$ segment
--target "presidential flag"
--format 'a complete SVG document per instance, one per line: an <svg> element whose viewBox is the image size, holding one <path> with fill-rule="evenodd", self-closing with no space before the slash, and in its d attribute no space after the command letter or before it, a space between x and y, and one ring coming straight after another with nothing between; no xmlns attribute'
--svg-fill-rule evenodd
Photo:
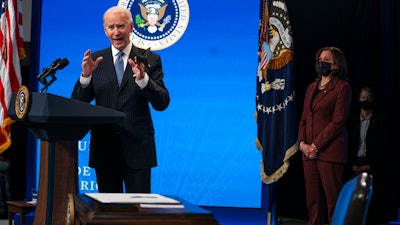
<svg viewBox="0 0 400 225"><path fill-rule="evenodd" d="M256 144L262 155L261 168L261 178L264 184L272 184L281 178L286 172L289 166L289 158L295 154L297 150L297 131L298 125L295 102L295 93L293 71L293 65L294 53L291 28L286 4L284 0L261 0L260 5L260 13L258 55L259 55L258 62L256 86L256 107L257 137Z"/></svg>
<svg viewBox="0 0 400 225"><path fill-rule="evenodd" d="M7 112L12 93L13 92L17 92L20 87L22 82L20 64L20 59L25 58L26 57L24 49L22 26L22 0L1 0L0 37L0 49L1 53L0 62L0 74L1 78L0 89L0 100L1 104L0 109L0 121L1 125L0 140L0 153L1 153L8 149L11 144L10 131L10 126L14 121L9 117Z"/></svg>

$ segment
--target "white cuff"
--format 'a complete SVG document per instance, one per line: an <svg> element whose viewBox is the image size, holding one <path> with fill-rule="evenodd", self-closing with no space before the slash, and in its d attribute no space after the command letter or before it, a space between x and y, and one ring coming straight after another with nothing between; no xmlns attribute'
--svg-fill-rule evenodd
<svg viewBox="0 0 400 225"><path fill-rule="evenodd" d="M146 72L144 78L140 80L136 80L136 75L134 75L136 84L142 89L143 89L147 86L149 79L149 77L147 73Z"/></svg>
<svg viewBox="0 0 400 225"><path fill-rule="evenodd" d="M92 74L88 77L83 77L81 74L80 79L80 83L83 87L87 87L89 84L91 80L92 76Z"/></svg>

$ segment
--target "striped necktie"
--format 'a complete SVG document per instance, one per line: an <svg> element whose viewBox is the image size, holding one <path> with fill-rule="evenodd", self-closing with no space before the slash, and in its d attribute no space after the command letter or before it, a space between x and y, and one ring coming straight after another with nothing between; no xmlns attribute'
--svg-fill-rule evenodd
<svg viewBox="0 0 400 225"><path fill-rule="evenodd" d="M118 83L120 86L123 77L124 71L124 65L123 58L124 52L120 51L117 54L117 58L115 62L115 69L117 76Z"/></svg>

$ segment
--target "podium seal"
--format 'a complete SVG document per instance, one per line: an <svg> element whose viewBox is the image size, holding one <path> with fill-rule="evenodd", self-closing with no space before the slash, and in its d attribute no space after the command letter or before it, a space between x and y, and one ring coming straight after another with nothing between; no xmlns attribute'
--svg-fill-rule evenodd
<svg viewBox="0 0 400 225"><path fill-rule="evenodd" d="M15 102L15 106L16 116L20 119L24 119L27 114L28 114L29 108L29 92L28 88L24 85L22 85L19 89L16 96Z"/></svg>

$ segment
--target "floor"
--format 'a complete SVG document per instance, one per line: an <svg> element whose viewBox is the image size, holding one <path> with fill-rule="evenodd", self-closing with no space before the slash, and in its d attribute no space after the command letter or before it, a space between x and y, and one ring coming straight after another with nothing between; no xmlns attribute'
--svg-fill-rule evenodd
<svg viewBox="0 0 400 225"><path fill-rule="evenodd" d="M266 223L266 219L264 219L260 217L255 218L251 217L250 216L245 218L241 216L239 218L233 215L230 215L229 220L227 216L223 218L222 217L216 214L215 215L215 216L218 221L221 225L267 225ZM277 225L305 225L308 224L304 221L295 219L287 218L281 218L277 221ZM0 225L8 225L8 220L6 220L2 219L1 221L0 219Z"/></svg>
<svg viewBox="0 0 400 225"><path fill-rule="evenodd" d="M222 225L267 225L267 214L266 210L256 209L230 208L204 207L209 211L213 213L217 221ZM305 225L308 223L302 220L289 218L278 218L275 225Z"/></svg>
<svg viewBox="0 0 400 225"><path fill-rule="evenodd" d="M262 225L266 225L268 224L261 222L263 221L258 221L254 219L244 220L223 220L217 219L221 224L222 225ZM305 225L307 224L305 221L297 220L298 219L281 218L276 225ZM8 225L8 220L0 220L0 225Z"/></svg>
<svg viewBox="0 0 400 225"><path fill-rule="evenodd" d="M266 214L264 210L254 209L230 208L224 208L212 207L210 208L205 208L209 211L213 213L217 221L222 225L267 225L267 219ZM307 223L301 220L288 218L278 218L276 225L306 225ZM0 219L0 225L8 225L8 219ZM33 219L27 217L27 225L33 223Z"/></svg>
<svg viewBox="0 0 400 225"><path fill-rule="evenodd" d="M267 225L267 214L265 210L257 209L230 208L208 207L203 207L207 210L214 214L217 221L222 225ZM274 225L307 225L307 222L303 220L291 218L285 218L279 217ZM8 219L0 219L0 225L8 225ZM26 225L33 224L33 215L29 219L28 217ZM385 225L384 223L380 225Z"/></svg>

